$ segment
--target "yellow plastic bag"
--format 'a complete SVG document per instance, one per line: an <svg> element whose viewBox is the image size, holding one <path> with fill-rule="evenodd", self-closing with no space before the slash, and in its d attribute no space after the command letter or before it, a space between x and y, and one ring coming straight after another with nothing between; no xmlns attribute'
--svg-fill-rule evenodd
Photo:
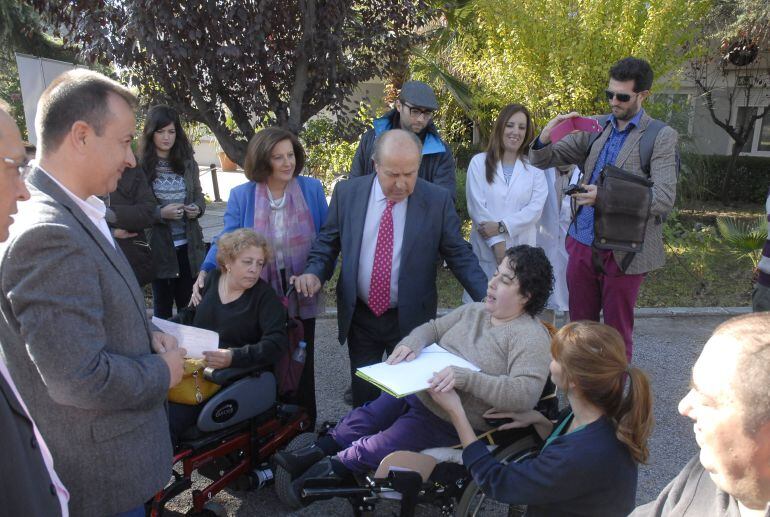
<svg viewBox="0 0 770 517"><path fill-rule="evenodd" d="M222 387L203 378L203 371L206 362L202 359L196 359L186 358L184 365L184 374L181 382L169 390L167 399L171 402L188 405L198 405L213 396Z"/></svg>

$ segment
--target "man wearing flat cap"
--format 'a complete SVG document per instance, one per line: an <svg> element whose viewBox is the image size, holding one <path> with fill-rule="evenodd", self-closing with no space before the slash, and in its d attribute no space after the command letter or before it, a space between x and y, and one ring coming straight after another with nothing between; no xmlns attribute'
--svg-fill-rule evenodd
<svg viewBox="0 0 770 517"><path fill-rule="evenodd" d="M418 173L420 178L447 189L454 201L455 197L455 162L449 147L440 137L432 120L434 112L438 109L438 103L434 92L430 86L420 81L407 81L402 87L394 109L373 121L373 127L363 134L351 166L350 177L364 176L375 172L372 158L375 140L384 132L391 129L402 129L414 132L422 142L422 157Z"/></svg>

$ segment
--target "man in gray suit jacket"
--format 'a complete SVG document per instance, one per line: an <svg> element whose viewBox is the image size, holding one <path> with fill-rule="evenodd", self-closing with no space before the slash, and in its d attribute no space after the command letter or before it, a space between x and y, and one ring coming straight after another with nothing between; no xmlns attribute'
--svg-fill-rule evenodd
<svg viewBox="0 0 770 517"><path fill-rule="evenodd" d="M337 292L339 341L348 342L354 407L379 396L379 389L354 375L357 368L382 361L383 352L391 353L395 345L414 328L437 315L436 263L440 255L476 302L486 295L487 279L469 245L460 235L460 225L448 190L418 178L422 145L414 133L397 129L384 132L376 142L373 157L376 173L338 183L333 194L327 219L311 250L304 274L294 280L299 293L313 294L333 275L335 262L340 252L343 258ZM381 241L390 243L389 251L382 256L379 252Z"/></svg>
<svg viewBox="0 0 770 517"><path fill-rule="evenodd" d="M124 168L136 165L130 145L135 132L134 97L126 88L95 72L79 69L61 75L45 90L38 104L36 121L39 163L28 178L32 199L22 206L8 240L0 251L0 342L10 371L33 416L50 445L57 469L71 496L70 507L72 515L112 515L128 511L143 515L143 504L169 480L172 452L164 403L168 389L182 378L184 352L171 337L152 330L147 319L143 294L124 255L117 249L104 217L105 207L97 197L114 190Z"/></svg>
<svg viewBox="0 0 770 517"><path fill-rule="evenodd" d="M634 308L639 289L646 273L662 266L665 260L662 233L663 221L673 207L676 193L677 165L676 149L678 136L675 130L667 126L658 131L649 165L649 175L653 183L651 209L641 252L635 254L627 267L623 267L626 253L592 249L594 237L594 207L609 202L607 195L597 190L596 184L605 165L614 165L630 173L646 177L640 154L640 140L652 121L642 108L642 102L649 96L654 74L647 61L631 57L618 61L609 71L609 85L606 93L612 112L600 136L591 145L590 132L575 132L552 144L550 137L553 128L568 118L579 116L576 112L557 116L548 123L531 147L529 155L532 164L543 169L555 166L577 164L585 173L583 180L584 192L572 195L580 208L570 227L566 245L569 256L567 271L570 320L598 320L603 310L604 322L618 330L625 340L627 357L631 360Z"/></svg>
<svg viewBox="0 0 770 517"><path fill-rule="evenodd" d="M0 507L6 515L26 515L35 517L68 516L68 493L55 471L50 451L43 437L18 394L18 390L5 365L4 359L0 357L0 462L0 477L2 484L0 491ZM0 100L0 242L6 241L12 220L11 216L17 212L17 201L28 200L30 196L23 179L30 169L20 134L4 103Z"/></svg>

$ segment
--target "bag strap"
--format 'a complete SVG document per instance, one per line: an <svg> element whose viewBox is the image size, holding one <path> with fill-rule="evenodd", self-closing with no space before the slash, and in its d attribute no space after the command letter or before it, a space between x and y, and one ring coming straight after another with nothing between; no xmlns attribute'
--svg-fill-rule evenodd
<svg viewBox="0 0 770 517"><path fill-rule="evenodd" d="M641 168L647 177L651 177L650 163L653 152L656 139L658 134L667 124L657 119L651 119L639 142ZM594 133L590 136L585 156L586 161L594 143L603 132L601 133ZM597 120L604 129L609 122L609 115L601 115ZM678 150L676 154L677 166L677 174L678 176L680 165L680 159Z"/></svg>
<svg viewBox="0 0 770 517"><path fill-rule="evenodd" d="M646 129L642 135L639 142L640 150L640 160L641 168L648 178L651 176L650 164L656 138L661 129L665 127L665 123L657 119L651 119ZM678 154L677 156L677 164L678 162Z"/></svg>
<svg viewBox="0 0 770 517"><path fill-rule="evenodd" d="M602 128L602 131L598 133L592 133L589 137L589 139L584 158L584 168L585 166L585 162L590 154L592 147L594 143L604 132L608 123L610 122L610 115L602 115L597 118L597 120Z"/></svg>

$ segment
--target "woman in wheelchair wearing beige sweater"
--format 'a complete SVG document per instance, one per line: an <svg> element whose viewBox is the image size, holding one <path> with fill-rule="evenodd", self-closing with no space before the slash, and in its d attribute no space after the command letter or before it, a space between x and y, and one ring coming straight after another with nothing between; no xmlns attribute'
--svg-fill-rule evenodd
<svg viewBox="0 0 770 517"><path fill-rule="evenodd" d="M490 429L482 415L492 407L503 407L513 412L534 408L548 376L550 334L534 315L542 310L552 288L552 269L542 249L523 245L511 248L489 282L486 302L462 305L447 315L419 326L398 344L388 360L391 364L414 359L425 346L436 343L479 367L480 372L451 366L435 374L430 381L430 388L446 391L456 389L475 429L482 431ZM296 451L278 453L275 457L277 464L287 470L295 480L294 485L298 493L305 479L323 477L342 482L353 472L365 472L375 469L385 456L397 450L419 451L427 448L457 445L460 441L448 414L424 392L398 399L384 392L375 400L348 413L337 426L311 446Z"/></svg>

